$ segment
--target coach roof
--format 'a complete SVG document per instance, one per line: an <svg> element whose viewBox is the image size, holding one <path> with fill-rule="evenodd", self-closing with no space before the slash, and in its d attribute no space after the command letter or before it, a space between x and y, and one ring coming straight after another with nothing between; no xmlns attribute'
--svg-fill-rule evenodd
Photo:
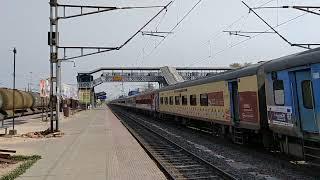
<svg viewBox="0 0 320 180"><path fill-rule="evenodd" d="M291 55L283 57L270 61L264 65L264 68L265 72L279 71L281 70L288 69L300 66L312 64L316 63L320 63L320 48L314 48L316 49L309 50Z"/></svg>
<svg viewBox="0 0 320 180"><path fill-rule="evenodd" d="M224 80L229 80L234 79L240 77L248 76L256 74L260 67L263 67L264 71L267 72L277 71L281 70L309 64L320 63L320 48L316 48L311 50L310 50L283 57L269 61L256 64L241 68L214 75L200 79L189 81L184 82L169 86L159 89L160 93L162 91L172 90L186 87L199 85L217 81Z"/></svg>
<svg viewBox="0 0 320 180"><path fill-rule="evenodd" d="M198 85L205 84L222 80L229 80L234 79L240 77L248 76L256 74L258 70L265 62L261 62L261 63L256 64L240 68L233 70L228 71L218 74L195 80L187 81L161 88L162 89L159 89L160 92L170 90L178 89L186 87L194 86Z"/></svg>

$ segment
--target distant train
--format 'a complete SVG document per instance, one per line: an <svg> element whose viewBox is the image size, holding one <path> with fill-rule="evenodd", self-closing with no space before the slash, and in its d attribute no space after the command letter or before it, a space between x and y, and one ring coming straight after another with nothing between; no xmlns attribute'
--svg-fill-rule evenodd
<svg viewBox="0 0 320 180"><path fill-rule="evenodd" d="M197 80L189 81L165 87L154 91L112 101L111 104L113 104L140 111L168 120L172 119L180 121L186 124L191 123L194 125L204 127L219 135L231 137L236 144L258 142L269 148L276 148L287 154L319 162L320 158L320 65L320 48L315 49L272 60L229 71Z"/></svg>
<svg viewBox="0 0 320 180"><path fill-rule="evenodd" d="M40 98L40 94L38 93L32 92L28 92L17 90L10 89L6 88L0 88L0 119L9 118L13 116L13 106L16 115L21 115L32 114L39 111L43 108L47 108L48 104L48 100L47 98L43 99ZM14 104L13 101L13 93L14 95Z"/></svg>
<svg viewBox="0 0 320 180"><path fill-rule="evenodd" d="M41 98L39 93L33 92L28 92L17 90L10 89L6 88L0 88L0 120L13 117L13 113L16 116L30 115L42 112L42 110L46 111L49 107L49 98ZM79 102L76 100L70 99L64 99L63 103L74 109L79 107ZM53 99L54 103L55 105L56 103L56 98ZM13 93L14 95L14 104L13 101Z"/></svg>

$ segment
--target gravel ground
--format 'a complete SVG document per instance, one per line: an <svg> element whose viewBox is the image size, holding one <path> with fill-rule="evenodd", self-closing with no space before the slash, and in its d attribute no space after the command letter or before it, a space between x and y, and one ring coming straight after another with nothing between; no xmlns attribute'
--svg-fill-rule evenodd
<svg viewBox="0 0 320 180"><path fill-rule="evenodd" d="M320 177L320 173L319 169L305 167L300 165L295 165L289 162L289 158L279 157L266 152L261 152L261 150L256 150L247 147L234 144L225 139L217 137L172 123L168 123L168 121L162 120L153 120L153 118L140 115L136 117L143 119L146 124L154 130L164 135L171 140L177 143L196 154L234 175L243 179L291 179L319 179L316 177Z"/></svg>
<svg viewBox="0 0 320 180"><path fill-rule="evenodd" d="M14 164L0 163L0 177L1 177L7 174L16 168L24 162L18 162Z"/></svg>

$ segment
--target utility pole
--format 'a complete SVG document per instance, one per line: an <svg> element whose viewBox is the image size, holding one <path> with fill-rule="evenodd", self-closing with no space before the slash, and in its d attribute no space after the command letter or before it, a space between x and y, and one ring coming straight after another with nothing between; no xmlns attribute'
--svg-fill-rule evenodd
<svg viewBox="0 0 320 180"><path fill-rule="evenodd" d="M9 131L9 134L12 135L16 135L17 133L17 131L15 129L15 90L16 92L15 88L16 90L15 86L16 66L16 55L17 51L15 47L13 50L14 59L13 60L13 93L12 97L13 101L13 113L12 126L12 130Z"/></svg>

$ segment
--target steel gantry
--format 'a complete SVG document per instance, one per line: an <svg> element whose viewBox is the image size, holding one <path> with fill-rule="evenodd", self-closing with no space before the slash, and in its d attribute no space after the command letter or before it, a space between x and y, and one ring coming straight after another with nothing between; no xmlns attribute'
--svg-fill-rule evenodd
<svg viewBox="0 0 320 180"><path fill-rule="evenodd" d="M59 129L59 118L61 95L61 63L70 60L78 58L102 53L110 51L119 50L129 43L132 39L136 36L149 24L172 4L172 1L165 5L161 6L146 6L124 7L100 6L81 5L63 4L58 3L58 0L49 0L50 10L50 30L48 34L48 44L50 47L50 114L50 130L54 132L54 120L56 124L55 129L57 132ZM161 9L138 30L124 42L118 46L114 47L103 46L99 47L95 46L61 46L59 43L59 21L84 16L111 11L119 10L142 9L146 9L149 8L159 8ZM69 56L67 57L66 53L72 50L77 50L80 54L73 56ZM74 10L78 10L79 12L75 14L69 15L67 13L70 9ZM60 56L60 51L63 53Z"/></svg>

